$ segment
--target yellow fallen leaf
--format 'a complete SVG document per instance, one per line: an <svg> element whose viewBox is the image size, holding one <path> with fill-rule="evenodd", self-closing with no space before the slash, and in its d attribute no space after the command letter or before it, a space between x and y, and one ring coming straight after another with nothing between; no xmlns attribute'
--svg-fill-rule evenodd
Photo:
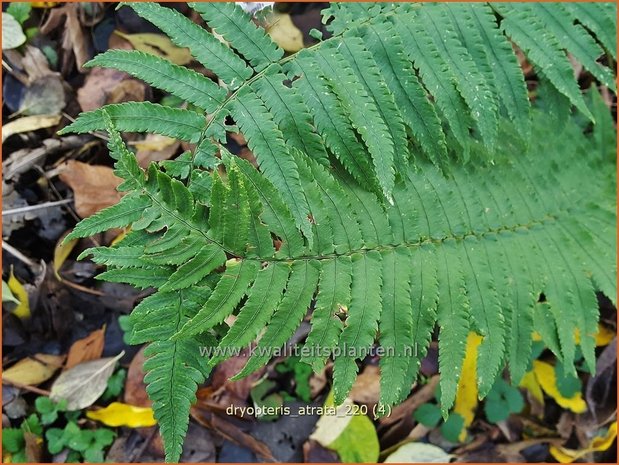
<svg viewBox="0 0 619 465"><path fill-rule="evenodd" d="M186 65L192 61L192 56L189 49L176 47L166 35L151 33L126 34L115 29L114 33L126 40L137 50L164 58L178 65Z"/></svg>
<svg viewBox="0 0 619 465"><path fill-rule="evenodd" d="M539 360L533 360L533 371L539 384L545 393L554 399L561 407L566 408L576 413L582 413L586 411L587 406L580 392L578 392L570 398L564 397L560 392L557 386L555 369L553 365Z"/></svg>
<svg viewBox="0 0 619 465"><path fill-rule="evenodd" d="M57 2L32 2L32 7L37 8L51 8L57 5L59 3Z"/></svg>
<svg viewBox="0 0 619 465"><path fill-rule="evenodd" d="M609 344L613 339L616 335L616 333L607 328L599 323L598 330L595 334L595 342L596 346L605 346ZM579 328L575 328L575 340L576 344L580 344L580 333Z"/></svg>
<svg viewBox="0 0 619 465"><path fill-rule="evenodd" d="M523 377L519 385L519 387L527 389L536 400L542 405L544 405L544 399L542 390L540 385L533 371L528 371Z"/></svg>
<svg viewBox="0 0 619 465"><path fill-rule="evenodd" d="M106 407L98 410L90 411L86 411L86 416L90 419L99 421L107 426L114 427L124 426L134 428L154 426L157 422L154 418L152 408L147 408L139 407L119 402L114 402Z"/></svg>
<svg viewBox="0 0 619 465"><path fill-rule="evenodd" d="M3 372L3 380L14 384L31 385L37 385L51 378L56 371L61 367L65 359L64 355L37 354L32 357L28 357L21 360Z"/></svg>
<svg viewBox="0 0 619 465"><path fill-rule="evenodd" d="M154 134L149 134L145 139L128 144L134 146L138 150L151 151L155 151L164 149L176 143L177 139L172 138L165 136Z"/></svg>
<svg viewBox="0 0 619 465"><path fill-rule="evenodd" d="M23 117L5 124L2 128L2 143L10 136L19 133L21 133L51 127L57 125L60 121L62 115L35 115Z"/></svg>
<svg viewBox="0 0 619 465"><path fill-rule="evenodd" d="M11 268L9 279L7 283L10 290L19 302L19 303L11 312L21 319L26 319L30 317L31 313L30 311L28 293L24 287L17 279L14 275Z"/></svg>
<svg viewBox="0 0 619 465"><path fill-rule="evenodd" d="M288 52L296 52L300 50L304 47L303 39L303 35L293 22L289 14L285 13L274 12L269 18L269 22L270 26L266 29L273 41L278 44L281 48Z"/></svg>
<svg viewBox="0 0 619 465"><path fill-rule="evenodd" d="M581 458L587 454L592 452L596 452L608 450L611 447L615 440L617 435L617 422L613 422L604 436L598 436L594 437L586 448L578 450L569 449L552 445L550 447L550 452L557 461L561 463L571 463Z"/></svg>
<svg viewBox="0 0 619 465"><path fill-rule="evenodd" d="M56 245L54 250L53 267L54 273L58 280L62 281L62 277L60 276L59 271L63 264L66 260L77 243L79 239L74 239L69 241L65 243L63 240L65 235L63 235L58 241Z"/></svg>
<svg viewBox="0 0 619 465"><path fill-rule="evenodd" d="M462 371L458 387L453 411L459 414L463 417L464 421L462 430L459 436L460 441L466 440L466 427L470 426L475 416L475 410L478 404L477 370L476 368L478 348L482 341L482 337L474 332L470 332L467 338L466 352L462 367Z"/></svg>
<svg viewBox="0 0 619 465"><path fill-rule="evenodd" d="M595 336L596 338L596 346L605 346L609 344L616 337L616 333L608 328L600 324L598 328L599 329Z"/></svg>
<svg viewBox="0 0 619 465"><path fill-rule="evenodd" d="M121 231L111 242L110 246L114 246L121 242L127 235L131 230L130 226Z"/></svg>

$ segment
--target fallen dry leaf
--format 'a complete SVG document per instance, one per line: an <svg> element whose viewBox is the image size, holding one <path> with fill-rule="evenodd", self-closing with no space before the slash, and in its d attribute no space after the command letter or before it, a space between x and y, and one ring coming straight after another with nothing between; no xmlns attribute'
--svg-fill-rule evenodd
<svg viewBox="0 0 619 465"><path fill-rule="evenodd" d="M68 233L67 231L58 241L56 245L54 250L53 265L53 270L56 277L62 282L62 278L58 272L68 257L75 246L79 241L78 239L73 239L67 242L64 242L64 238Z"/></svg>
<svg viewBox="0 0 619 465"><path fill-rule="evenodd" d="M138 149L136 155L139 165L144 168L147 168L151 161L157 161L167 160L176 154L180 145L180 141L165 136L153 134L148 134L144 140L134 142L133 145Z"/></svg>
<svg viewBox="0 0 619 465"><path fill-rule="evenodd" d="M608 450L613 444L617 436L617 422L615 421L610 426L605 434L594 437L586 447L579 450L575 450L553 445L550 446L550 452L557 461L561 463L571 463L581 458L590 453L604 451Z"/></svg>
<svg viewBox="0 0 619 465"><path fill-rule="evenodd" d="M110 427L117 427L124 426L132 428L148 427L156 425L157 423L153 415L153 410L150 408L139 407L119 402L113 402L104 408L86 412L86 415L89 419L96 420Z"/></svg>
<svg viewBox="0 0 619 465"><path fill-rule="evenodd" d="M217 365L212 377L212 381L210 387L217 393L223 394L223 397L231 397L238 401L245 402L249 397L250 392L255 382L262 377L265 367L242 379L235 381L231 381L228 379L238 373L247 362L249 356L247 350L241 355L232 357ZM235 402L222 402L229 404Z"/></svg>
<svg viewBox="0 0 619 465"><path fill-rule="evenodd" d="M2 142L12 135L25 132L34 131L40 129L52 127L56 125L60 122L61 116L59 115L36 115L32 116L26 116L10 122L2 126Z"/></svg>
<svg viewBox="0 0 619 465"><path fill-rule="evenodd" d="M269 26L267 27L267 31L274 42L287 52L296 52L300 50L304 47L303 38L303 34L292 21L291 16L286 13L273 12L268 19Z"/></svg>
<svg viewBox="0 0 619 465"><path fill-rule="evenodd" d="M115 189L122 180L113 174L113 169L107 166L91 165L81 162L73 160L69 160L60 172L59 176L61 180L71 187L74 193L75 199L75 210L81 218L87 217L106 207L116 204L121 198L121 194Z"/></svg>
<svg viewBox="0 0 619 465"><path fill-rule="evenodd" d="M357 378L350 392L349 397L355 402L372 406L378 404L380 393L380 372L379 367L369 364Z"/></svg>
<svg viewBox="0 0 619 465"><path fill-rule="evenodd" d="M27 45L21 63L30 83L50 75L60 76L60 73L54 72L49 68L49 63L43 52L37 47Z"/></svg>
<svg viewBox="0 0 619 465"><path fill-rule="evenodd" d="M30 310L28 293L25 288L14 275L12 266L11 269L8 282L7 283L9 289L17 300L19 304L11 312L21 319L25 319L29 318L31 314Z"/></svg>
<svg viewBox="0 0 619 465"><path fill-rule="evenodd" d="M94 331L84 338L81 339L74 342L69 350L65 367L65 371L79 364L87 361L100 359L104 348L105 324L102 328Z"/></svg>
<svg viewBox="0 0 619 465"><path fill-rule="evenodd" d="M110 104L128 102L144 101L146 96L146 84L140 81L133 79L126 79L119 83L120 84L111 90L106 103Z"/></svg>
<svg viewBox="0 0 619 465"><path fill-rule="evenodd" d="M83 85L77 92L77 99L83 111L89 111L97 109L106 104L111 103L118 103L130 100L143 101L145 97L145 84L130 78L128 74L114 69L95 67L91 71L87 76ZM131 82L130 87L124 88L123 86L125 82Z"/></svg>
<svg viewBox="0 0 619 465"><path fill-rule="evenodd" d="M538 360L533 360L533 371L535 374L536 378L544 392L555 400L559 405L576 413L582 413L587 410L587 406L584 400L583 400L581 392L578 392L569 398L564 397L560 392L557 386L557 383L555 369L551 364Z"/></svg>
<svg viewBox="0 0 619 465"><path fill-rule="evenodd" d="M115 34L130 42L135 49L141 51L164 58L178 65L185 65L191 62L192 58L190 51L186 48L181 48L176 46L172 42L166 35L150 33L130 34L125 34L115 29Z"/></svg>
<svg viewBox="0 0 619 465"><path fill-rule="evenodd" d="M50 379L53 375L62 365L65 359L65 355L36 354L36 355L21 360L3 372L2 379L10 383L33 386L41 383Z"/></svg>
<svg viewBox="0 0 619 465"><path fill-rule="evenodd" d="M466 428L471 425L474 419L478 401L477 372L477 364L478 348L481 343L483 338L474 332L470 332L467 338L466 352L462 367L462 373L458 385L456 397L453 411L461 415L464 420L462 429L459 438L461 442L464 442L466 435Z"/></svg>
<svg viewBox="0 0 619 465"><path fill-rule="evenodd" d="M205 410L194 407L190 411L191 417L200 424L217 433L226 439L250 450L267 461L275 463L275 459L269 447L263 442L256 439L251 435L244 432L238 427L224 418Z"/></svg>
<svg viewBox="0 0 619 465"><path fill-rule="evenodd" d="M2 49L14 49L22 45L26 41L26 37L23 32L20 24L13 16L6 12L2 12Z"/></svg>
<svg viewBox="0 0 619 465"><path fill-rule="evenodd" d="M50 74L37 79L30 86L26 88L24 96L20 106L19 113L26 115L55 115L60 113L65 106L65 94L62 82L59 76Z"/></svg>
<svg viewBox="0 0 619 465"><path fill-rule="evenodd" d="M146 386L143 381L145 374L143 370L143 365L145 360L144 355L145 345L136 353L129 366L125 383L124 394L124 401L129 404L141 407L150 407L152 404L146 392Z"/></svg>
<svg viewBox="0 0 619 465"><path fill-rule="evenodd" d="M51 388L50 398L56 402L65 399L67 402L67 410L71 411L76 410L80 410L90 406L103 394L107 386L107 381L113 373L116 363L124 354L124 351L117 356L90 361L79 364L64 372L56 379Z"/></svg>

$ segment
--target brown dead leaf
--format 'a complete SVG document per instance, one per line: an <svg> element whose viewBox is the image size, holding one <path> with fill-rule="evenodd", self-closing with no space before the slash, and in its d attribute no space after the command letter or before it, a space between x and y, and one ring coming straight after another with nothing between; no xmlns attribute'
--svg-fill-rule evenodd
<svg viewBox="0 0 619 465"><path fill-rule="evenodd" d="M51 378L56 371L61 367L65 359L65 355L38 354L21 360L3 372L2 379L10 384L27 385L37 385Z"/></svg>
<svg viewBox="0 0 619 465"><path fill-rule="evenodd" d="M134 406L148 408L152 406L152 402L148 397L144 380L145 373L143 369L143 365L145 360L144 353L146 346L143 346L136 354L133 358L128 368L124 391L124 402ZM149 449L152 453L158 456L164 456L164 450L163 444L161 436L157 432L153 433L156 427L148 427L146 428L138 428L136 431L144 438L150 438Z"/></svg>
<svg viewBox="0 0 619 465"><path fill-rule="evenodd" d="M89 49L89 42L83 32L79 17L79 11L80 5L77 3L68 3L61 7L51 9L48 17L45 23L40 27L40 32L43 36L47 36L52 31L62 25L64 25L62 40L63 55L61 68L63 75L67 74L74 58L78 71L83 72L87 71L81 66L90 58Z"/></svg>
<svg viewBox="0 0 619 465"><path fill-rule="evenodd" d="M247 161L252 164L255 168L258 168L258 165L256 157L250 149L246 147L242 147L238 154L238 156L241 158Z"/></svg>
<svg viewBox="0 0 619 465"><path fill-rule="evenodd" d="M90 72L86 78L83 86L77 91L77 99L83 111L91 111L109 103L118 103L131 100L136 101L143 101L145 98L145 84L130 78L126 73L109 68L102 68L96 67Z"/></svg>
<svg viewBox="0 0 619 465"><path fill-rule="evenodd" d="M31 463L36 463L41 461L42 455L42 446L43 442L42 438L33 433L28 431L24 431L25 453L27 461Z"/></svg>
<svg viewBox="0 0 619 465"><path fill-rule="evenodd" d="M29 82L33 82L46 76L53 75L59 75L59 73L52 72L49 67L49 63L46 57L40 49L34 46L28 45L25 50L24 55L21 61L24 71L28 76Z"/></svg>
<svg viewBox="0 0 619 465"><path fill-rule="evenodd" d="M349 397L355 402L372 406L378 404L380 393L380 371L378 366L368 365L357 378L350 392Z"/></svg>
<svg viewBox="0 0 619 465"><path fill-rule="evenodd" d="M139 407L151 407L152 404L146 392L146 386L143 381L145 374L143 368L143 364L145 360L144 355L145 346L142 349L136 353L129 366L125 383L124 396L124 402Z"/></svg>
<svg viewBox="0 0 619 465"><path fill-rule="evenodd" d="M232 132L228 134L230 138L234 140L238 145L242 146L246 146L247 144L246 140L242 133L236 133Z"/></svg>
<svg viewBox="0 0 619 465"><path fill-rule="evenodd" d="M146 84L140 81L133 79L126 79L118 84L110 93L106 103L114 104L115 103L120 103L132 101L144 101L146 96Z"/></svg>
<svg viewBox="0 0 619 465"><path fill-rule="evenodd" d="M64 370L69 369L80 363L101 358L104 347L105 325L100 329L94 331L84 338L74 342L69 350Z"/></svg>
<svg viewBox="0 0 619 465"><path fill-rule="evenodd" d="M312 373L309 379L310 390L311 398L315 398L325 387L327 383L326 369L324 369L318 373Z"/></svg>
<svg viewBox="0 0 619 465"><path fill-rule="evenodd" d="M265 368L261 369L242 379L235 381L231 381L228 379L238 373L247 362L249 356L247 351L244 351L242 355L236 356L228 359L217 366L213 374L211 387L215 392L215 394L222 394L226 397L232 397L238 401L245 402L248 398L251 390L255 382L261 378ZM227 402L228 405L234 402Z"/></svg>
<svg viewBox="0 0 619 465"><path fill-rule="evenodd" d="M74 193L75 199L75 210L81 218L87 217L106 207L116 204L121 198L121 194L115 189L122 180L113 174L112 168L106 166L92 165L70 159L63 168L59 175L61 180L70 186Z"/></svg>

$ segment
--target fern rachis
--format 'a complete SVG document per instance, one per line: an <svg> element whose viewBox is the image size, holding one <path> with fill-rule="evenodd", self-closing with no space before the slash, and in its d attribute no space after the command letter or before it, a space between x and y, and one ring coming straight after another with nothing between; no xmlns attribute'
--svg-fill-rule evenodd
<svg viewBox="0 0 619 465"><path fill-rule="evenodd" d="M440 5L334 4L324 13L335 36L288 58L234 3L192 4L211 28L232 45L231 49L183 16L156 4L129 5L218 74L226 87L188 70L138 52L108 51L91 64L116 67L180 97L207 112L173 109L150 103L118 104L82 115L64 131L109 130L109 148L126 194L120 203L80 222L69 237L83 237L114 227L131 226L131 233L115 247L90 249L93 260L109 268L99 277L158 290L139 304L127 321L128 340L133 344L150 343L147 381L169 460L178 461L195 390L222 356L207 360L200 356L199 345L229 350L246 346L259 336L258 345L267 352L256 352L237 376L247 375L268 362L268 352L281 346L294 333L309 306L313 308L307 346L318 350L302 359L318 371L339 345L354 349L352 354L334 355L335 400L342 402L355 380L360 355L377 341L388 350L381 360L381 404L395 405L408 395L434 328L438 323L442 405L445 411L453 404L469 329L480 334L478 382L481 396L488 392L506 360L514 383L522 377L529 359L531 332L541 318L549 329L538 331L568 369L574 366L574 328L580 328L583 353L589 366L594 362L594 333L597 326L596 288L614 300L614 181L604 173L612 170L613 131L608 112L595 90L584 97L563 65L567 59L553 31L575 34L571 41L560 42L571 53L600 52L583 34L600 33L604 17L596 7L544 9L554 27L545 31L541 14L534 29L538 42L522 36L520 27L532 13L530 9L501 5ZM591 138L569 117L560 135L549 136L544 114L530 108L521 71L507 36L526 51L556 92L596 122ZM116 131L155 132L198 144L190 159L153 164L143 172ZM225 150L226 131L242 131L257 159L259 170ZM594 61L582 62L598 78L610 71ZM602 180L582 193L578 181L586 177ZM237 318L229 328L222 324L230 314ZM585 28L575 23L582 8ZM475 85L484 91L479 101L474 93ZM402 356L416 344L413 358ZM547 302L535 304L543 292Z"/></svg>

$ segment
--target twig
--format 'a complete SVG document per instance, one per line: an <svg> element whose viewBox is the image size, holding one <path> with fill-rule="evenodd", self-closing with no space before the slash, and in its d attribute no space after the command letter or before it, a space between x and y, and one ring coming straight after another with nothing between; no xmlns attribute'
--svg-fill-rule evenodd
<svg viewBox="0 0 619 465"><path fill-rule="evenodd" d="M63 200L47 202L42 204L30 205L25 207L21 207L8 210L2 212L2 216L6 216L28 212L47 208L62 205L68 204L73 202L73 199L63 199Z"/></svg>
<svg viewBox="0 0 619 465"><path fill-rule="evenodd" d="M21 261L32 268L34 271L39 270L39 265L23 254L18 250L6 242L2 240L2 248Z"/></svg>
<svg viewBox="0 0 619 465"><path fill-rule="evenodd" d="M37 387L3 379L2 384L10 385L14 387L32 392L44 396L50 396L51 392Z"/></svg>

